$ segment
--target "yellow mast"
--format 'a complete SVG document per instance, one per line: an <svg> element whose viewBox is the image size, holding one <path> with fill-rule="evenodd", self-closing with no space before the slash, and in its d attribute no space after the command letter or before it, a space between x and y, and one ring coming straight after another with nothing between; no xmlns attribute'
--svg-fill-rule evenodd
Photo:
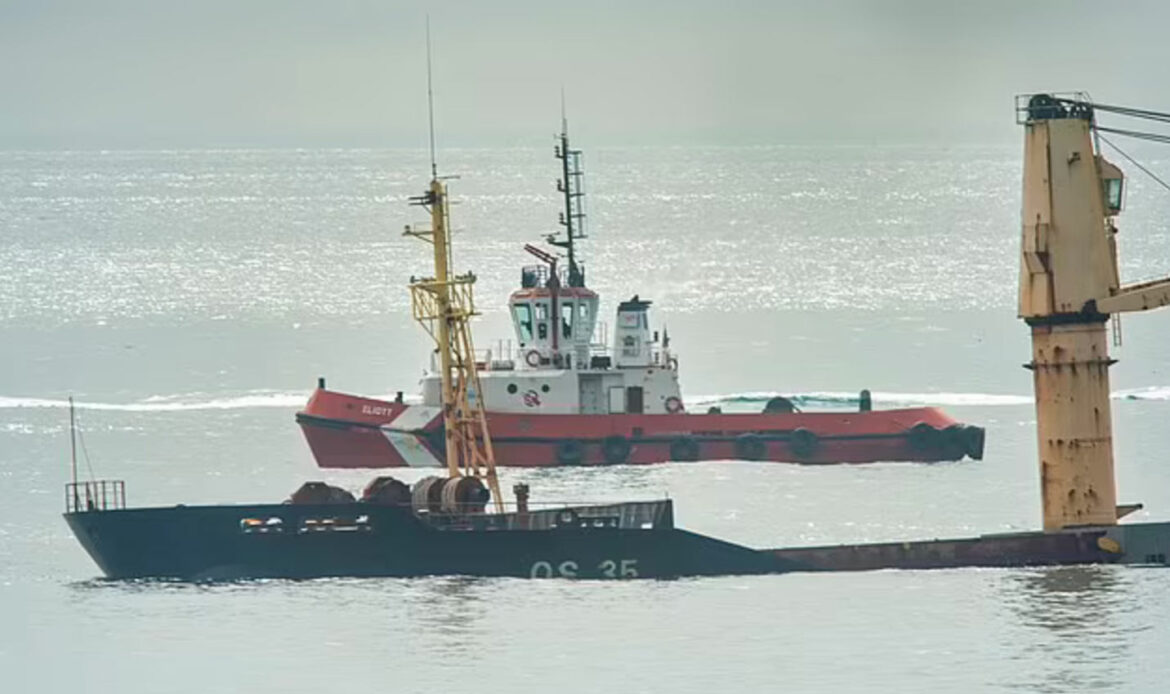
<svg viewBox="0 0 1170 694"><path fill-rule="evenodd" d="M411 280L412 315L434 339L439 359L446 456L449 478L472 477L486 481L497 510L503 512L503 507L475 357L470 321L476 314L473 295L474 273L452 275L449 205L447 186L436 173L430 57L429 23L428 19L427 44L428 99L430 122L430 145L432 177L429 188L423 195L410 198L411 204L427 207L431 215L431 229L415 229L408 225L404 233L430 242L433 247L434 276Z"/></svg>
<svg viewBox="0 0 1170 694"><path fill-rule="evenodd" d="M416 229L408 226L405 233L432 243L435 273L433 277L413 279L410 285L413 316L435 340L439 361L446 455L449 478L469 476L486 480L498 510L503 510L476 362L470 320L478 314L474 307L473 286L476 279L472 272L452 276L448 196L446 184L436 176L425 194L411 198L411 203L427 207L431 214L431 229Z"/></svg>

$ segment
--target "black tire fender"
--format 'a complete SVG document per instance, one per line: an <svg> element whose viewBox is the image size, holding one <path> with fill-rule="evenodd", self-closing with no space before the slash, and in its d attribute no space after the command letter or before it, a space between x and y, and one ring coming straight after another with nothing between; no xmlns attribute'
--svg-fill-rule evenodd
<svg viewBox="0 0 1170 694"><path fill-rule="evenodd" d="M820 440L818 436L813 432L804 428L796 428L789 436L789 446L792 453L799 457L809 457L819 448Z"/></svg>
<svg viewBox="0 0 1170 694"><path fill-rule="evenodd" d="M966 427L959 424L955 424L947 427L940 432L940 436L944 458L948 460L961 460L967 452L967 440Z"/></svg>
<svg viewBox="0 0 1170 694"><path fill-rule="evenodd" d="M983 460L985 441L985 431L982 427L974 426L967 426L963 432L964 438L964 450L969 457L974 460Z"/></svg>
<svg viewBox="0 0 1170 694"><path fill-rule="evenodd" d="M735 452L737 457L743 460L754 461L760 460L766 457L767 449L766 443L761 436L751 433L745 433L738 436L735 441Z"/></svg>
<svg viewBox="0 0 1170 694"><path fill-rule="evenodd" d="M619 435L611 435L603 440L602 445L602 449L603 457L606 463L612 465L623 464L628 460L632 447L631 443L626 437Z"/></svg>
<svg viewBox="0 0 1170 694"><path fill-rule="evenodd" d="M907 436L911 449L917 452L923 452L932 450L938 446L941 442L941 432L929 423L923 422L918 422L907 431Z"/></svg>
<svg viewBox="0 0 1170 694"><path fill-rule="evenodd" d="M698 460L700 453L700 444L696 438L689 436L683 436L673 440L670 445L670 457L672 461L691 462Z"/></svg>
<svg viewBox="0 0 1170 694"><path fill-rule="evenodd" d="M582 441L575 439L563 439L557 443L556 452L556 458L558 463L562 465L579 465L583 461L585 452L585 447Z"/></svg>

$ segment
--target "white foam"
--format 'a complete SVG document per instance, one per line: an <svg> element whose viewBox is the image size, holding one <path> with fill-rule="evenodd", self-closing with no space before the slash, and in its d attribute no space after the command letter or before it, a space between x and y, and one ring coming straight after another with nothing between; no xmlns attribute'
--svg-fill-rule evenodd
<svg viewBox="0 0 1170 694"><path fill-rule="evenodd" d="M1013 405L1026 404L1033 402L1030 396L1002 394L946 392L932 393L902 393L877 391L871 393L874 404L891 405L983 406ZM687 402L692 405L707 405L721 403L763 403L776 396L786 397L798 405L857 405L860 395L856 392L815 391L802 393L750 392L721 395L706 395L687 398Z"/></svg>
<svg viewBox="0 0 1170 694"><path fill-rule="evenodd" d="M895 406L997 406L1032 404L1033 397L1026 395L961 392L878 392L872 392L872 400L876 405ZM844 406L857 404L859 400L858 392L810 392L800 393L760 392L744 392L721 395L704 395L688 397L686 402L693 407L705 406L723 403L765 403L773 397L782 396L791 400L799 406L812 405ZM1170 386L1150 386L1142 388L1120 390L1111 394L1112 399L1125 400L1170 401Z"/></svg>
<svg viewBox="0 0 1170 694"><path fill-rule="evenodd" d="M299 408L307 402L312 391L283 391L257 390L235 395L215 395L207 393L190 393L149 396L133 402L119 403L76 401L77 409L140 412L163 412L268 408ZM960 392L919 393L883 392L872 392L874 405L895 406L996 406L1031 404L1034 398L1024 395ZM765 403L773 397L784 396L801 406L852 406L858 404L858 394L853 392L819 391L800 393L786 393L762 391L690 396L685 400L692 409L722 403ZM0 396L0 409L68 408L69 402L64 399ZM1125 389L1114 392L1111 397L1119 400L1170 401L1170 386L1149 386L1144 388ZM405 402L413 404L422 402L419 395L406 395ZM392 400L395 395L370 396L374 399Z"/></svg>
<svg viewBox="0 0 1170 694"><path fill-rule="evenodd" d="M267 391L253 391L241 395L212 397L208 396L199 397L194 394L151 396L131 403L111 403L79 400L74 403L77 409L143 412L161 412L207 410L222 410L275 407L289 408L302 406L310 396L310 391L279 392ZM43 408L68 408L69 400L38 398L28 398L0 396L0 409Z"/></svg>
<svg viewBox="0 0 1170 694"><path fill-rule="evenodd" d="M1128 389L1117 391L1112 394L1112 398L1116 399L1135 400L1148 400L1161 401L1170 400L1170 386L1150 386L1144 388Z"/></svg>

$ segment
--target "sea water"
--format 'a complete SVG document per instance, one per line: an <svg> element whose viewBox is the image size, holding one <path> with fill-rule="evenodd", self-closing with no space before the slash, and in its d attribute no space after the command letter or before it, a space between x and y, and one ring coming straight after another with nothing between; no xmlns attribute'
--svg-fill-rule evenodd
<svg viewBox="0 0 1170 694"><path fill-rule="evenodd" d="M1106 567L811 574L619 583L475 579L259 581L208 585L105 581L60 518L69 467L68 395L78 401L81 475L125 479L131 505L281 501L304 480L321 479L358 490L375 471L318 471L292 416L321 375L337 390L379 396L414 391L432 346L409 317L407 281L429 271L429 248L400 232L426 215L405 202L427 184L425 153L406 150L0 152L0 692L504 691L611 692L824 691L1149 692L1165 688L1170 675L1170 570ZM811 467L726 461L634 467L504 471L504 486L527 481L536 500L674 498L680 526L757 547L961 536L1039 527L1039 495L1027 328L1015 318L1019 231L1019 147L773 147L588 149L588 236L579 249L606 318L632 294L653 301L652 322L671 336L688 407L751 411L779 392L809 409L854 409L858 390L871 389L877 407L930 404L987 429L986 458L978 462ZM440 170L452 175L455 266L477 274L477 347L496 349L511 336L504 304L528 258L521 247L557 230L556 164L549 149L443 151ZM1126 317L1112 378L1120 501L1146 503L1137 520L1170 520L1170 313ZM1168 196L1134 172L1119 239L1127 281L1170 274Z"/></svg>

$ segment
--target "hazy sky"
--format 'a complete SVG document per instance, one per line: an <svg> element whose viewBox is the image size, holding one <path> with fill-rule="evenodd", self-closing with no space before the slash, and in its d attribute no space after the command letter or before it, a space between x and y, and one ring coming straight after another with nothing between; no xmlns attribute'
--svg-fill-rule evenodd
<svg viewBox="0 0 1170 694"><path fill-rule="evenodd" d="M559 119L559 89L566 88L573 127L593 144L867 142L1017 142L1011 106L1013 94L1037 90L1086 89L1099 101L1169 110L1170 2L949 2L944 0L712 2L690 0L411 2L388 0L0 0L0 147L331 146L423 146L426 138L424 16L431 15L440 142L447 145L543 144Z"/></svg>

